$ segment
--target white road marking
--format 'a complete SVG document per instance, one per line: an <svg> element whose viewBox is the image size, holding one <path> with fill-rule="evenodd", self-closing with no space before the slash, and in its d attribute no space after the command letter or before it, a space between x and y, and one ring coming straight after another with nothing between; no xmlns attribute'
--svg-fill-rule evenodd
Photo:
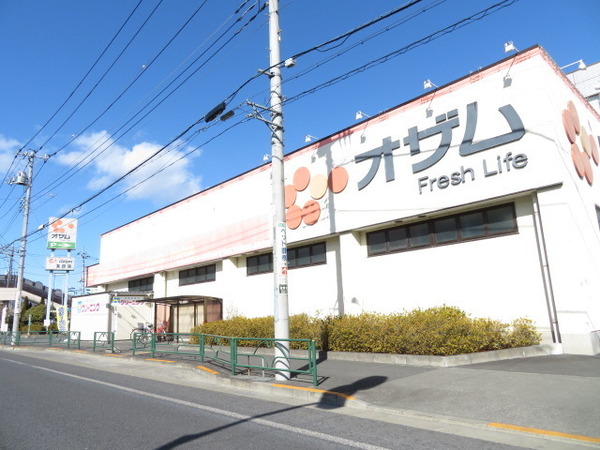
<svg viewBox="0 0 600 450"><path fill-rule="evenodd" d="M61 375L97 384L147 397L170 402L208 412L218 414L238 420L251 422L280 430L294 433L356 448L368 450L388 450L386 448L329 435L322 433L258 418L199 404L155 394L102 381L80 376L44 367L26 363L6 358L1 359L18 364Z"/></svg>

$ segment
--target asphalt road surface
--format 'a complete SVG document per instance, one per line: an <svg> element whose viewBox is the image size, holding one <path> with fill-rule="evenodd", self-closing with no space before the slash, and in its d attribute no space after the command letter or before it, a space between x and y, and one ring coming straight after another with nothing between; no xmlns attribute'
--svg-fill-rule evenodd
<svg viewBox="0 0 600 450"><path fill-rule="evenodd" d="M110 360L106 364L106 370L97 370L93 365L75 364L56 356L38 356L22 352L0 352L0 449L23 450L52 448L71 449L195 449L200 448L223 449L342 449L351 448L374 449L508 449L517 447L451 434L405 426L383 420L377 420L340 413L323 405L298 402L285 403L259 398L250 392L242 395L194 386L190 383L153 379L146 374L142 377L110 368Z"/></svg>

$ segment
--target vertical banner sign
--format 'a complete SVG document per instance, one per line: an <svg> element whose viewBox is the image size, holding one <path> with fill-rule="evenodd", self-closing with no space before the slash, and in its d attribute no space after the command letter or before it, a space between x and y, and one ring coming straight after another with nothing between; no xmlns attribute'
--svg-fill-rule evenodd
<svg viewBox="0 0 600 450"><path fill-rule="evenodd" d="M65 306L57 306L56 311L56 317L58 329L60 332L64 332L68 331L67 314L67 307Z"/></svg>
<svg viewBox="0 0 600 450"><path fill-rule="evenodd" d="M71 218L64 218L60 219L51 217L49 220L50 225L48 230L47 249L58 250L72 250L76 248L77 223L77 219Z"/></svg>
<svg viewBox="0 0 600 450"><path fill-rule="evenodd" d="M286 225L283 221L276 224L275 233L276 233L275 244L279 249L280 259L274 258L274 270L276 279L275 288L278 292L280 301L276 302L274 312L276 321L277 320L283 319L287 321L288 315L287 307L288 295L288 261L287 248Z"/></svg>

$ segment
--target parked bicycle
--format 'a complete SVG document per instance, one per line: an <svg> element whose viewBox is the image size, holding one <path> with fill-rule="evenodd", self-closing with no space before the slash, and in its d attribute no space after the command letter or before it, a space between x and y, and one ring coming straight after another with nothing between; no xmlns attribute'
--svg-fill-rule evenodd
<svg viewBox="0 0 600 450"><path fill-rule="evenodd" d="M138 327L133 329L131 333L131 338L132 342L135 338L137 344L144 346L148 344L151 341L153 333L156 337L156 342L169 342L173 340L173 336L167 333L167 323L163 322L158 328L155 332L154 326L150 323L138 323Z"/></svg>
<svg viewBox="0 0 600 450"><path fill-rule="evenodd" d="M130 337L132 341L136 340L136 343L144 346L148 344L150 341L154 332L154 328L152 324L148 323L138 323L138 327L134 328L131 333Z"/></svg>
<svg viewBox="0 0 600 450"><path fill-rule="evenodd" d="M168 323L164 320L159 326L156 332L157 341L160 342L168 342L173 341L173 335L169 334L168 333Z"/></svg>

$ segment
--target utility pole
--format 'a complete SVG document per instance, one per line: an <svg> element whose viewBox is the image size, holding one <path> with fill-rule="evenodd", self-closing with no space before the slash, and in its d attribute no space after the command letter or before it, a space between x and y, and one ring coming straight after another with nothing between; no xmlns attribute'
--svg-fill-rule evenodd
<svg viewBox="0 0 600 450"><path fill-rule="evenodd" d="M84 247L82 251L78 253L82 260L82 275L80 280L81 284L81 295L85 295L86 279L86 259L90 258L91 256L87 254Z"/></svg>
<svg viewBox="0 0 600 450"><path fill-rule="evenodd" d="M19 269L17 279L12 332L12 345L16 344L16 334L19 330L19 325L21 313L21 307L23 287L24 271L26 253L27 237L31 191L31 187L33 175L33 167L36 156L34 151L21 153L27 158L27 163L26 172L20 171L15 178L8 183L13 184L21 185L25 187L25 195L23 203L23 220L21 238L21 245L19 259ZM47 160L49 156L45 155L42 159Z"/></svg>
<svg viewBox="0 0 600 450"><path fill-rule="evenodd" d="M283 149L283 121L281 84L279 15L278 0L269 0L269 37L270 59L270 109L271 115L272 185L273 207L273 251L274 297L275 358L274 365L276 370L276 379L285 380L290 378L289 366L289 318L288 295L287 231L285 219Z"/></svg>
<svg viewBox="0 0 600 450"><path fill-rule="evenodd" d="M13 266L14 252L14 247L11 247L6 253L9 257L9 261L7 274L6 279L6 288L10 288L11 286ZM0 331L5 332L8 330L8 325L6 322L8 311L8 307L9 303L7 301L6 304L3 301L0 305L1 311L2 311L0 317Z"/></svg>

